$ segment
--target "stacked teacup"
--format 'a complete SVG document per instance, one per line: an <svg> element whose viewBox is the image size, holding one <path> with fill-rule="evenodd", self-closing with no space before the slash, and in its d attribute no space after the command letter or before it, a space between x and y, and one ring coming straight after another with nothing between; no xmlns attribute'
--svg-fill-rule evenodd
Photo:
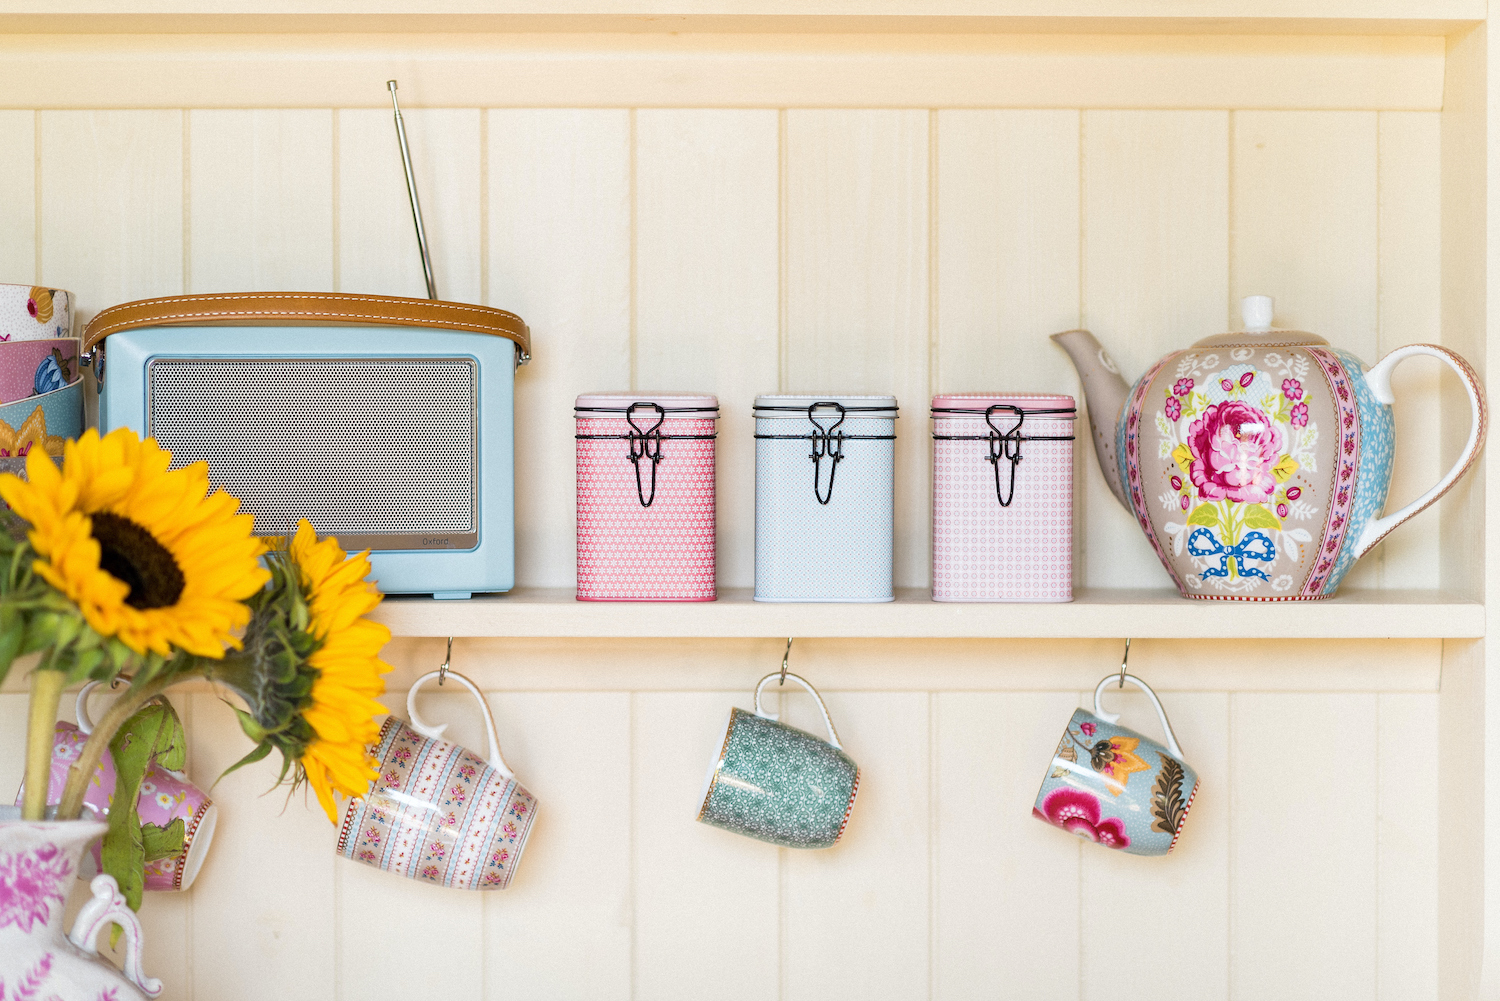
<svg viewBox="0 0 1500 1001"><path fill-rule="evenodd" d="M73 298L68 291L32 285L0 284L0 462L22 458L37 448L60 457L64 441L81 435L83 420L83 391L79 341L73 334Z"/></svg>

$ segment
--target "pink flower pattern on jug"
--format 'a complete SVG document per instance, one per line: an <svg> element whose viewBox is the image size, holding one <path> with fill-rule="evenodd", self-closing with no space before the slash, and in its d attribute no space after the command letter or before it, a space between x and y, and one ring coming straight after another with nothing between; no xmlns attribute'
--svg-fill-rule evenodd
<svg viewBox="0 0 1500 1001"><path fill-rule="evenodd" d="M1178 397L1185 398L1191 393L1194 387L1195 383L1192 378L1180 378L1174 383L1173 392Z"/></svg>
<svg viewBox="0 0 1500 1001"><path fill-rule="evenodd" d="M1288 377L1282 381L1282 394L1290 401L1298 401L1302 399L1304 395L1304 390L1299 380Z"/></svg>
<svg viewBox="0 0 1500 1001"><path fill-rule="evenodd" d="M34 850L0 855L0 927L15 925L21 932L30 933L36 924L47 924L54 901L60 906L66 902L67 881L73 874L73 868L61 850L55 844L47 844Z"/></svg>
<svg viewBox="0 0 1500 1001"><path fill-rule="evenodd" d="M1175 421L1179 419L1181 415L1182 409L1180 400L1174 396L1167 398L1164 407L1164 411L1169 419Z"/></svg>

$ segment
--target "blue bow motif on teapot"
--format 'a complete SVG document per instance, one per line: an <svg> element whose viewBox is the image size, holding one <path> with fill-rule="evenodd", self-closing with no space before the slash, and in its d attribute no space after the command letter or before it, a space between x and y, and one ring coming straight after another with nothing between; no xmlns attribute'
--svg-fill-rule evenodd
<svg viewBox="0 0 1500 1001"><path fill-rule="evenodd" d="M1228 560L1234 557L1239 575L1254 577L1264 580L1270 579L1263 570L1246 566L1246 559L1269 563L1275 562L1276 550L1270 538L1260 531L1251 531L1237 544L1231 547L1224 546L1207 528L1199 527L1188 536L1187 545L1188 553L1198 557L1219 556L1219 568L1210 568L1201 575L1203 579L1229 576Z"/></svg>

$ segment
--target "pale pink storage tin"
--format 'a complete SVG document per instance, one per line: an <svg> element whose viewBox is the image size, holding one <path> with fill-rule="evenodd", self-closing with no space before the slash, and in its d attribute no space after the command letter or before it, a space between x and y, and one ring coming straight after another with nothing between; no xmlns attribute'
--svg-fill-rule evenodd
<svg viewBox="0 0 1500 1001"><path fill-rule="evenodd" d="M1072 484L1075 401L1071 396L1019 394L947 394L933 397L933 599L939 601L1063 602L1072 600Z"/></svg>
<svg viewBox="0 0 1500 1001"><path fill-rule="evenodd" d="M712 395L661 393L597 393L578 396L575 407L577 450L577 599L607 601L710 601L715 599L715 442L718 402Z"/></svg>

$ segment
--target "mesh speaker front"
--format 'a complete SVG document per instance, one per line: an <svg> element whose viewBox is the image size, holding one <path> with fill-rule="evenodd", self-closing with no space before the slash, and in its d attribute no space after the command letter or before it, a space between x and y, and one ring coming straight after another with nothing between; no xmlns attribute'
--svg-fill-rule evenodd
<svg viewBox="0 0 1500 1001"><path fill-rule="evenodd" d="M289 534L302 516L308 518L320 535L375 536L468 535L476 532L478 415L476 363L468 359L353 359L301 360L225 359L156 359L150 363L148 379L148 432L173 454L174 467L206 459L212 483L241 499L241 510L254 513L256 534Z"/></svg>

